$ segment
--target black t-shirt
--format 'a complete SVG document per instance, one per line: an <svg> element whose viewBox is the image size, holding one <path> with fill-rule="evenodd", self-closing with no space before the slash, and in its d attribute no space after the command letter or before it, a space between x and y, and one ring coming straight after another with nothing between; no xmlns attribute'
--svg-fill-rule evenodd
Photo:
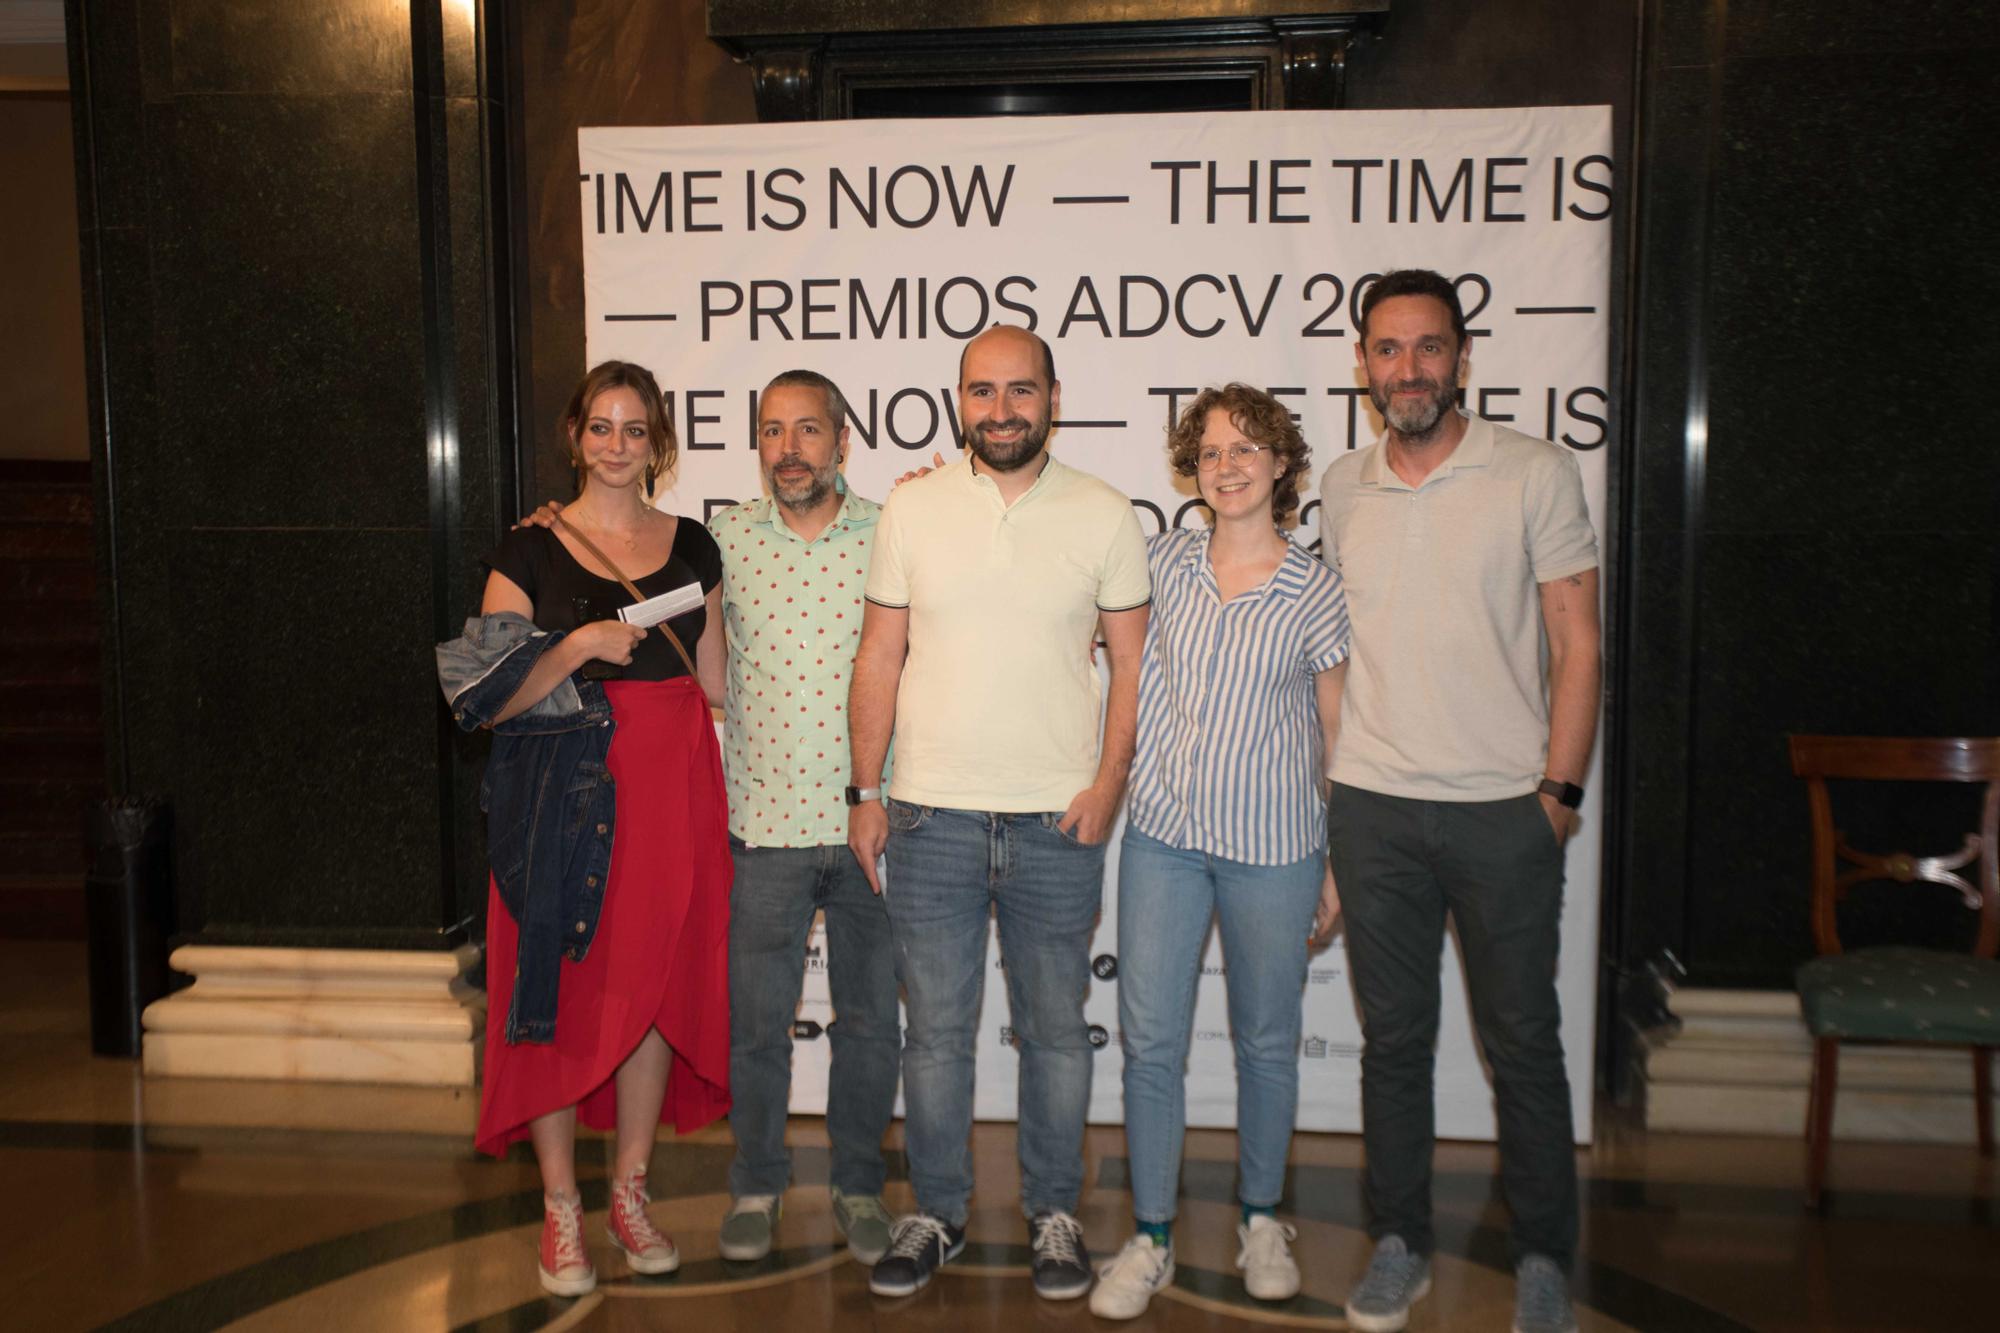
<svg viewBox="0 0 2000 1333"><path fill-rule="evenodd" d="M540 629L570 631L592 621L613 618L618 609L634 601L617 580L599 577L580 565L552 530L532 525L510 531L484 563L519 586L533 602L533 621ZM722 572L719 548L704 526L690 518L680 517L666 565L641 577L625 572L648 599L698 581L704 594L720 584ZM660 681L688 675L682 660L664 636L651 630L635 648L632 663L617 670L620 679ZM705 626L705 607L699 606L667 622L692 656Z"/></svg>

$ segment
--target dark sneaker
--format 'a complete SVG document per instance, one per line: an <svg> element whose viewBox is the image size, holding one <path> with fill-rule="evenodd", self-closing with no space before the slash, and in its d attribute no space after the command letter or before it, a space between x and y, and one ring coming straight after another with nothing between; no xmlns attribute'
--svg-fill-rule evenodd
<svg viewBox="0 0 2000 1333"><path fill-rule="evenodd" d="M761 1260L771 1252L775 1224L781 1213L782 1201L777 1195L748 1195L735 1198L720 1227L719 1246L721 1257L729 1261L746 1262Z"/></svg>
<svg viewBox="0 0 2000 1333"><path fill-rule="evenodd" d="M1429 1292L1431 1285L1430 1261L1425 1257L1411 1254L1402 1237L1391 1235L1379 1239L1365 1275L1348 1296L1345 1309L1348 1326L1363 1333L1396 1333L1407 1326L1411 1305Z"/></svg>
<svg viewBox="0 0 2000 1333"><path fill-rule="evenodd" d="M1517 1291L1512 1333L1574 1333L1578 1330L1564 1271L1546 1255L1532 1254L1523 1258L1516 1269Z"/></svg>
<svg viewBox="0 0 2000 1333"><path fill-rule="evenodd" d="M941 1219L927 1213L919 1212L898 1219L891 1228L888 1251L871 1269L869 1288L874 1294L886 1296L905 1296L913 1294L928 1284L935 1270L961 1253L965 1244L964 1229L952 1227Z"/></svg>
<svg viewBox="0 0 2000 1333"><path fill-rule="evenodd" d="M1038 1296L1053 1300L1073 1299L1087 1293L1092 1282L1089 1256L1084 1245L1081 1224L1070 1213L1058 1210L1039 1214L1030 1221L1033 1285Z"/></svg>

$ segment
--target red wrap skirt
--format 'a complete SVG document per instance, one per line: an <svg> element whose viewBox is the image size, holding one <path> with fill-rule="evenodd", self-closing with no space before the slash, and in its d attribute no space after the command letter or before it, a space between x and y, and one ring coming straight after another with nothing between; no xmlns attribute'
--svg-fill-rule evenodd
<svg viewBox="0 0 2000 1333"><path fill-rule="evenodd" d="M706 700L696 683L684 677L662 682L609 681L604 687L617 725L607 761L616 786L613 847L605 900L591 949L583 962L562 961L555 1041L508 1045L504 1035L509 987L516 965L517 927L494 889L489 889L487 964L489 1003L477 1148L495 1154L528 1135L529 1121L574 1104L584 1125L605 1130L615 1126L614 1073L651 1028L659 1030L674 1053L660 1121L685 1134L715 1121L729 1110L728 916L732 869L727 842L727 812L719 750Z"/></svg>

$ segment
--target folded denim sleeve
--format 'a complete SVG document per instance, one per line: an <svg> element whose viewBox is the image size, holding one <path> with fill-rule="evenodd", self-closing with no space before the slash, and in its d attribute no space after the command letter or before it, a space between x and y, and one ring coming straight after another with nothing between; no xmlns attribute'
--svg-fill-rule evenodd
<svg viewBox="0 0 2000 1333"><path fill-rule="evenodd" d="M439 683L457 724L467 732L490 726L514 697L544 652L563 640L562 632L542 631L516 612L500 612L467 620L461 637L436 646ZM584 708L573 679L566 678L548 695L509 723L573 717Z"/></svg>

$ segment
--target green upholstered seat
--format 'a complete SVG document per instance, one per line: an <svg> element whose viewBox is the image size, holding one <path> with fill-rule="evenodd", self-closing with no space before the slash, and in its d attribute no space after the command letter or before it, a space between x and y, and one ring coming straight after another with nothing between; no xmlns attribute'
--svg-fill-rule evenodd
<svg viewBox="0 0 2000 1333"><path fill-rule="evenodd" d="M1815 1036L1847 1039L2000 1045L2000 963L1960 954L1905 947L1879 947L1814 958L1797 969L1796 981L1805 1023Z"/></svg>

